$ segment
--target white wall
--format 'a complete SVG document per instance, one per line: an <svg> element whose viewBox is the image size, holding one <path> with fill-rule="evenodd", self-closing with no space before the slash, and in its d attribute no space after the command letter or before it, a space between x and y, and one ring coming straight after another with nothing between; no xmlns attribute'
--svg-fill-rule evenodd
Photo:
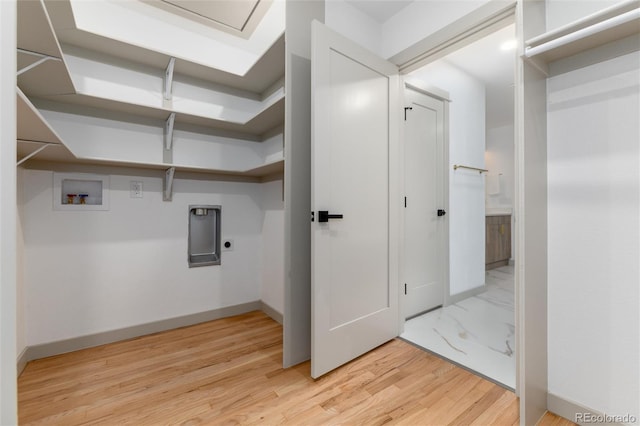
<svg viewBox="0 0 640 426"><path fill-rule="evenodd" d="M0 425L17 424L16 353L16 168L15 164L16 154L16 103L15 99L16 75L16 58L15 54L16 40L16 2L0 1L0 8L0 343Z"/></svg>
<svg viewBox="0 0 640 426"><path fill-rule="evenodd" d="M411 74L412 78L418 79L429 85L448 91L451 99L449 125L449 202L450 262L450 294L453 295L482 286L485 281L485 212L484 177L478 173L464 170L453 171L454 164L484 168L485 137L485 89L482 83L445 61L438 61Z"/></svg>
<svg viewBox="0 0 640 426"><path fill-rule="evenodd" d="M358 9L342 0L331 0L325 2L325 24L332 29L362 46L379 55L382 55L381 49L382 37L381 24L369 16Z"/></svg>
<svg viewBox="0 0 640 426"><path fill-rule="evenodd" d="M547 31L553 30L557 28L616 4L624 2L626 0L546 0L546 17Z"/></svg>
<svg viewBox="0 0 640 426"><path fill-rule="evenodd" d="M640 54L636 51L572 70L551 68L555 74L548 81L548 304L549 393L610 415L630 414L640 420L640 317L639 289L640 275L640 123ZM631 40L637 50L639 39Z"/></svg>
<svg viewBox="0 0 640 426"><path fill-rule="evenodd" d="M260 296L263 215L261 209L262 197L260 184L175 179L173 202L162 202L162 181L160 177L123 176L111 175L110 211L52 211L52 172L32 170L24 172L24 195L25 285L27 344L34 345L126 327L258 300ZM222 265L191 268L187 265L188 204L222 204L222 237L234 239L234 250L222 253ZM143 181L143 199L130 198L129 188L131 180Z"/></svg>
<svg viewBox="0 0 640 426"><path fill-rule="evenodd" d="M487 187L485 184L485 205L487 209L494 208L508 208L512 209L511 231L511 247L512 259L515 254L515 223L514 206L515 184L514 125L506 125L487 129L485 157L485 167L490 171L486 176L499 175L499 193L491 195L486 192Z"/></svg>
<svg viewBox="0 0 640 426"><path fill-rule="evenodd" d="M260 296L261 300L279 313L284 314L284 219L283 180L276 180L261 185L263 218L262 227L262 240L261 267L262 281Z"/></svg>
<svg viewBox="0 0 640 426"><path fill-rule="evenodd" d="M500 193L493 195L486 194L486 208L497 207L513 207L515 178L514 173L515 158L514 155L514 125L507 125L498 127L487 129L485 157L485 166L489 171L488 175L500 175Z"/></svg>

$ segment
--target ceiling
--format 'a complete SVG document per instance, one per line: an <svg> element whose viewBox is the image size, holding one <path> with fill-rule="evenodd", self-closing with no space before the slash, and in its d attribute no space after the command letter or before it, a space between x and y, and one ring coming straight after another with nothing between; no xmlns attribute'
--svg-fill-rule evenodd
<svg viewBox="0 0 640 426"><path fill-rule="evenodd" d="M391 17L410 4L413 3L413 0L344 0L349 4L353 6L371 17L379 23L383 23Z"/></svg>
<svg viewBox="0 0 640 426"><path fill-rule="evenodd" d="M487 128L502 126L508 124L514 124L514 80L516 56L515 49L502 51L501 46L504 42L515 39L515 26L512 24L485 37L445 57L446 61L479 80L485 85L486 93L486 120Z"/></svg>

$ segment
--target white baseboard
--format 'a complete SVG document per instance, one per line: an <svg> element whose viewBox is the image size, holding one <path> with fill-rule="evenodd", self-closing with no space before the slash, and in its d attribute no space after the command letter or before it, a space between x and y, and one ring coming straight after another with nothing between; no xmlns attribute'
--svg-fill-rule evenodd
<svg viewBox="0 0 640 426"><path fill-rule="evenodd" d="M281 325L283 325L283 314L278 311L263 301L261 301L261 309L263 312Z"/></svg>
<svg viewBox="0 0 640 426"><path fill-rule="evenodd" d="M455 303L468 298L482 293L486 291L486 285L482 284L481 286L453 295L447 296L445 302L445 307Z"/></svg>
<svg viewBox="0 0 640 426"><path fill-rule="evenodd" d="M592 425L596 424L599 426L618 426L635 423L638 419L633 422L625 422L623 418L624 414L620 413L619 419L610 414L606 415L596 410L591 409L574 402L549 393L547 396L547 407L548 411L553 413L582 426Z"/></svg>
<svg viewBox="0 0 640 426"><path fill-rule="evenodd" d="M79 350L160 332L197 324L218 319L242 314L262 309L266 305L270 311L265 313L276 320L277 311L260 301L255 301L237 305L216 309L209 311L172 318L110 331L26 347L18 357L17 362L18 375L22 372L29 361ZM280 324L283 316L280 314Z"/></svg>
<svg viewBox="0 0 640 426"><path fill-rule="evenodd" d="M27 357L27 353L28 347L25 347L21 352L18 357L17 360L17 375L20 376L20 375L26 366L26 365L28 361Z"/></svg>

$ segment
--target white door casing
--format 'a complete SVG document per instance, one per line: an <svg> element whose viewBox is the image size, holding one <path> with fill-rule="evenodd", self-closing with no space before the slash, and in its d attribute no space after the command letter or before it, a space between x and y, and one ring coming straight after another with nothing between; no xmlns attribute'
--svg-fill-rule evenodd
<svg viewBox="0 0 640 426"><path fill-rule="evenodd" d="M404 232L404 243L402 261L404 290L402 294L401 305L404 318L408 318L444 304L445 283L447 263L446 224L446 215L438 216L438 209L446 212L445 199L445 101L428 95L408 86L405 93L406 116L404 138L404 181L405 185Z"/></svg>
<svg viewBox="0 0 640 426"><path fill-rule="evenodd" d="M399 122L401 117L399 77L397 67L315 21L312 27L312 183L311 208L315 215L311 233L312 247L312 337L311 376L318 377L397 336L399 323L398 297L399 183ZM319 211L344 216L320 223Z"/></svg>

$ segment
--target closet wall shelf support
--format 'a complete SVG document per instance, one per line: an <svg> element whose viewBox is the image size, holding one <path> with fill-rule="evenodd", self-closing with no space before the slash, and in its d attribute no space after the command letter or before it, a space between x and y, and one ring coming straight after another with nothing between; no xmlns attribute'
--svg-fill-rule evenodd
<svg viewBox="0 0 640 426"><path fill-rule="evenodd" d="M174 111L169 116L165 122L164 132L165 150L172 150L173 136L174 126L176 114Z"/></svg>
<svg viewBox="0 0 640 426"><path fill-rule="evenodd" d="M43 145L37 149L24 157L17 162L15 166L19 166L31 158L35 156L46 149L47 148L52 145L59 145L57 144L47 142L31 141L26 141L29 142L40 143Z"/></svg>
<svg viewBox="0 0 640 426"><path fill-rule="evenodd" d="M17 71L17 77L24 73L32 69L49 60L61 62L60 58L52 56L30 51L23 49L17 48L17 52L23 54L40 58L32 63L22 68Z"/></svg>
<svg viewBox="0 0 640 426"><path fill-rule="evenodd" d="M547 77L549 77L550 73L549 72L549 67L547 63L539 58L540 57L527 57L526 55L522 55L522 59L526 62L530 64L539 71Z"/></svg>
<svg viewBox="0 0 640 426"><path fill-rule="evenodd" d="M168 163L173 163L173 136L176 113L172 112L169 116L165 122L164 129L164 143L163 158L163 162Z"/></svg>
<svg viewBox="0 0 640 426"><path fill-rule="evenodd" d="M164 100L172 100L172 85L174 74L175 58L171 57L169 61L168 65L165 71L164 88Z"/></svg>
<svg viewBox="0 0 640 426"><path fill-rule="evenodd" d="M175 167L169 167L165 172L163 192L163 201L172 201L172 188L174 179L175 171Z"/></svg>

